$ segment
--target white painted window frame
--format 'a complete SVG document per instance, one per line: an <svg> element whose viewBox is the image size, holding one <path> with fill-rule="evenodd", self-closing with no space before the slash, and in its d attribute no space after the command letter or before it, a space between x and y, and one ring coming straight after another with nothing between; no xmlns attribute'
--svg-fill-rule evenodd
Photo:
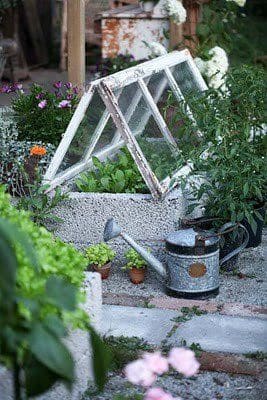
<svg viewBox="0 0 267 400"><path fill-rule="evenodd" d="M190 166L186 165L174 172L172 176L167 177L161 183L153 172L128 124L134 109L123 115L118 103L118 99L123 88L133 83L137 83L144 98L151 109L143 117L144 127L152 114L164 138L179 151L176 143L166 123L157 106L157 102L161 95L160 91L154 100L147 87L150 77L154 74L164 71L168 84L178 101L184 100L183 95L171 72L171 68L186 61L194 76L201 92L208 88L187 49L182 51L176 51L111 75L95 81L90 84L88 89L82 97L50 164L44 177L44 183L49 184L51 190L64 182L73 178L80 173L92 167L91 155L108 121L112 117L117 129L110 145L95 154L100 160L104 160L113 153L126 145L138 167L151 193L154 198L162 198L173 188L170 183L180 176L187 174L190 170ZM91 139L91 144L82 160L62 172L57 174L59 168L80 124L84 117L92 99L95 89L99 93L106 107L106 111L102 115ZM187 114L195 124L193 114L187 105ZM197 131L198 135L202 133Z"/></svg>

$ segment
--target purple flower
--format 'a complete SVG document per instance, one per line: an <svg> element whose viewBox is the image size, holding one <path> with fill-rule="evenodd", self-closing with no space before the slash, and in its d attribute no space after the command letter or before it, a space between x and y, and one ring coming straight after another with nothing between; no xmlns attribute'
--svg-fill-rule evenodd
<svg viewBox="0 0 267 400"><path fill-rule="evenodd" d="M44 96L44 94L45 93L41 92L37 94L36 97L37 100L41 100Z"/></svg>
<svg viewBox="0 0 267 400"><path fill-rule="evenodd" d="M73 86L73 92L74 94L78 94L79 93L79 89L76 85L74 88Z"/></svg>
<svg viewBox="0 0 267 400"><path fill-rule="evenodd" d="M47 100L42 100L42 101L38 103L38 107L41 109L44 109L45 108L47 104Z"/></svg>
<svg viewBox="0 0 267 400"><path fill-rule="evenodd" d="M62 86L62 82L60 81L56 81L58 82L54 82L53 86L57 89L60 89Z"/></svg>
<svg viewBox="0 0 267 400"><path fill-rule="evenodd" d="M1 89L1 92L4 93L11 93L12 91L12 89L10 85L3 85Z"/></svg>
<svg viewBox="0 0 267 400"><path fill-rule="evenodd" d="M63 100L59 103L58 107L61 108L66 108L71 107L71 104L69 100Z"/></svg>
<svg viewBox="0 0 267 400"><path fill-rule="evenodd" d="M12 89L13 91L22 90L23 87L22 84L18 83L14 83L16 84L13 84Z"/></svg>
<svg viewBox="0 0 267 400"><path fill-rule="evenodd" d="M67 100L72 100L73 98L73 93L72 95L71 93L67 95Z"/></svg>
<svg viewBox="0 0 267 400"><path fill-rule="evenodd" d="M71 82L67 82L65 85L67 89L71 89L73 85L72 84Z"/></svg>

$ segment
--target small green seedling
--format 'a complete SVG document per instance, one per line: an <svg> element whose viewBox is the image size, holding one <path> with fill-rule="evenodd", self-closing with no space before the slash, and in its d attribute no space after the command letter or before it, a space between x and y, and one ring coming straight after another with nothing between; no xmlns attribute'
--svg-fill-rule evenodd
<svg viewBox="0 0 267 400"><path fill-rule="evenodd" d="M147 267L147 263L146 262L134 249L129 249L125 254L125 256L128 261L128 263L123 266L122 269L124 270L128 270L133 268L142 269L143 269Z"/></svg>
<svg viewBox="0 0 267 400"><path fill-rule="evenodd" d="M103 243L98 243L100 244L93 245L87 248L85 254L86 257L88 261L89 265L95 265L99 268L103 267L105 265L109 262L110 262L115 258L115 254L116 254L107 244Z"/></svg>

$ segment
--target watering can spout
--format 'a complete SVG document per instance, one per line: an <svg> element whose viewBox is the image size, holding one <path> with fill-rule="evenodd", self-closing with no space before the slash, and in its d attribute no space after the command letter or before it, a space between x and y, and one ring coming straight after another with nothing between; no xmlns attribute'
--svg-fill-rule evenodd
<svg viewBox="0 0 267 400"><path fill-rule="evenodd" d="M121 228L116 222L113 218L108 220L105 226L104 233L103 237L105 242L120 236L139 254L161 277L165 279L167 274L166 273L166 269L162 263L155 257L151 254L144 248L136 242L127 234L122 232Z"/></svg>

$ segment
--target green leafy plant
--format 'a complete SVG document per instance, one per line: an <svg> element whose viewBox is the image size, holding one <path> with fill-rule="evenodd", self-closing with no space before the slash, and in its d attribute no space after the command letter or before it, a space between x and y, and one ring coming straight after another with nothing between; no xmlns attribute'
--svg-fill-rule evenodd
<svg viewBox="0 0 267 400"><path fill-rule="evenodd" d="M11 87L4 90L8 93L13 91L16 95L12 102L12 107L16 115L16 123L18 131L18 140L42 141L46 143L58 144L69 123L71 118L78 103L78 97L77 88L72 87L70 83L64 85L60 82L54 82L55 92L51 92L36 84L31 86L29 93L24 92L20 87Z"/></svg>
<svg viewBox="0 0 267 400"><path fill-rule="evenodd" d="M142 177L137 167L128 151L126 149L122 149L115 160L108 160L104 162L99 161L96 157L93 158L93 162L95 169L81 174L75 182L79 191L84 192L130 193L143 193L147 190Z"/></svg>
<svg viewBox="0 0 267 400"><path fill-rule="evenodd" d="M49 189L49 185L42 185L39 179L32 184L26 184L27 194L21 198L17 205L18 208L31 212L31 218L35 223L39 225L43 225L48 222L60 222L63 220L54 214L53 215L53 211L60 203L68 198L68 194L62 192L61 188L58 186L52 194L48 194L47 191Z"/></svg>
<svg viewBox="0 0 267 400"><path fill-rule="evenodd" d="M231 221L235 223L247 219L254 232L256 228L255 216L262 220L262 216L255 209L266 201L266 179L267 169L265 157L266 147L266 138L262 126L265 120L266 111L265 98L265 84L262 70L254 67L243 66L242 68L233 69L226 77L226 92L210 90L203 94L199 102L199 97L195 97L191 104L200 130L204 134L198 145L193 149L189 156L193 164L191 175L194 179L186 179L183 183L190 182L193 205L189 208L189 212L200 202L204 203L205 211L205 216L218 218L220 226L223 222ZM193 129L192 123L184 114L184 133L190 135ZM201 155L205 150L205 156Z"/></svg>
<svg viewBox="0 0 267 400"><path fill-rule="evenodd" d="M31 242L34 247L35 256L39 263L39 267L38 274L20 247L19 243L15 245L18 266L17 277L17 283L19 290L20 297L32 299L42 297L46 289L46 281L51 275L55 275L76 287L79 293L79 300L83 301L84 296L82 286L84 278L84 274L87 264L86 258L71 245L63 243L60 239L54 238L52 234L43 227L37 226L31 219L30 213L26 211L17 209L11 204L9 195L5 193L5 187L0 185L0 213L1 217L10 221L10 223L16 225ZM72 326L83 327L87 325L88 321L88 316L81 308L77 308L74 312L63 311L55 305L43 304L42 315L45 316L48 314L59 316L62 321L68 321ZM32 310L23 302L19 302L18 306L20 314L31 320Z"/></svg>
<svg viewBox="0 0 267 400"><path fill-rule="evenodd" d="M129 269L135 268L139 269L143 269L147 266L147 262L133 249L129 249L125 254L125 256L128 261L128 262L122 269L126 270Z"/></svg>
<svg viewBox="0 0 267 400"><path fill-rule="evenodd" d="M102 267L115 258L115 254L117 254L105 243L98 243L100 244L93 245L87 248L85 253L87 260L89 263L89 265L95 265L99 267L100 268Z"/></svg>
<svg viewBox="0 0 267 400"><path fill-rule="evenodd" d="M139 61L136 61L132 55L124 55L120 54L114 58L110 58L103 61L99 64L97 65L95 73L97 77L101 76L101 77L109 75L139 64Z"/></svg>
<svg viewBox="0 0 267 400"><path fill-rule="evenodd" d="M78 307L78 286L59 276L51 274L44 279L42 271L42 266L37 255L33 242L25 233L24 225L15 224L8 219L0 218L0 359L13 373L14 400L22 400L44 393L57 382L63 382L70 389L75 379L74 362L71 354L63 340L67 333L67 326L60 316L63 311L72 312ZM93 353L93 361L95 377L99 389L103 389L109 362L109 353L105 345L91 327L87 323L87 327L90 331ZM36 295L23 291L20 284L21 280L20 275L21 265L23 261L27 263L43 286L42 294ZM22 303L27 309L29 314L21 312L20 307ZM45 315L43 309L47 309Z"/></svg>
<svg viewBox="0 0 267 400"><path fill-rule="evenodd" d="M137 337L129 337L121 336L117 337L113 336L107 336L103 338L104 343L108 346L111 351L112 355L111 370L114 371L121 371L126 365L128 363L134 360L140 356L144 352L149 351L153 351L155 348L144 340Z"/></svg>

